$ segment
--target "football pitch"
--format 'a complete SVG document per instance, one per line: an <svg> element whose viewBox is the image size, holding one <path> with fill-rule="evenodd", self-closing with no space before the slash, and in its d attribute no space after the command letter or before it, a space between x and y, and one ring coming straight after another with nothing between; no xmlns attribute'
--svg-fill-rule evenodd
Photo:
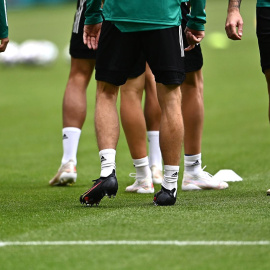
<svg viewBox="0 0 270 270"><path fill-rule="evenodd" d="M182 192L179 187L177 202L173 207L157 207L152 204L153 194L125 194L125 187L134 181L127 175L134 170L124 134L122 129L117 150L117 176L119 183L119 190L115 199L104 198L98 207L82 207L78 197L92 185L91 181L99 176L100 166L93 123L95 96L95 80L91 81L88 91L88 115L82 132L78 153L78 182L72 187L49 187L48 182L58 169L62 155L62 99L69 72L69 64L62 54L69 42L75 8L75 4L46 7L38 7L9 11L10 39L19 43L29 39L49 40L55 43L60 51L56 62L49 66L41 67L17 65L8 67L0 65L0 135L0 269L142 269L181 269L185 270L218 269L237 269L254 270L269 269L270 239L270 197L265 195L270 186L269 146L270 130L267 114L268 108L268 98L265 79L260 69L255 23L255 1L243 0L241 11L245 22L243 40L239 42L227 41L224 30L227 1L207 0L208 25L202 47L204 55L204 83L205 121L202 148L203 163L209 173L214 174L222 169L231 169L243 178L242 182L229 182L229 189L220 191ZM184 166L181 161L181 173ZM179 186L182 179L180 172ZM156 192L161 187L155 186Z"/></svg>

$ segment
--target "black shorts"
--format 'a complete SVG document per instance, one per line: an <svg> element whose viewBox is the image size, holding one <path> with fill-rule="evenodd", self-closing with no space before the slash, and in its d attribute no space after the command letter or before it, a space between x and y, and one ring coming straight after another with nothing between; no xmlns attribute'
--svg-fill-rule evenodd
<svg viewBox="0 0 270 270"><path fill-rule="evenodd" d="M200 44L198 44L191 51L185 52L185 61L184 59L185 65L185 73L193 72L201 69L203 65L203 57ZM187 14L189 14L190 10L188 6L187 7L187 2L181 3L182 21L181 25L182 29L182 35L184 46L184 48L188 47L188 45L186 37L184 31L186 27L188 20ZM145 71L141 69L140 70L141 65L135 65L134 69L133 70L130 74L130 78L136 77L143 73ZM143 61L143 58L138 60L138 62Z"/></svg>
<svg viewBox="0 0 270 270"><path fill-rule="evenodd" d="M270 7L257 7L257 34L258 42L260 53L260 59L261 63L262 71L265 72L265 70L270 69Z"/></svg>
<svg viewBox="0 0 270 270"><path fill-rule="evenodd" d="M89 49L83 42L83 31L85 18L84 14L86 9L86 0L78 0L77 3L77 10L75 14L74 19L72 34L70 42L70 45L69 52L72 57L80 59L95 59L96 57L96 51L92 50Z"/></svg>
<svg viewBox="0 0 270 270"><path fill-rule="evenodd" d="M196 71L201 69L203 65L203 58L201 49L200 44L199 44L195 46L195 48L190 51L186 52L185 53L185 71L186 73ZM187 14L191 13L190 12L189 8L186 3L187 2L181 3L182 20L181 26L183 31L183 36L184 48L188 47L188 45L186 37L184 33L185 28L188 21Z"/></svg>
<svg viewBox="0 0 270 270"><path fill-rule="evenodd" d="M113 24L107 21L103 21L96 61L96 80L103 81L116 85L123 85L131 75L135 67L143 73L145 69L145 64L147 61L155 77L156 82L167 85L172 84L180 84L185 80L184 61L184 55L181 31L181 27L173 27L165 29L157 30L134 32L123 33Z"/></svg>

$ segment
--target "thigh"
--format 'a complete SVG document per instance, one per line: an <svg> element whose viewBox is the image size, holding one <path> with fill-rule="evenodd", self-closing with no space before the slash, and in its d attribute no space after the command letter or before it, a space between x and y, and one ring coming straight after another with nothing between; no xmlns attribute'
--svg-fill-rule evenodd
<svg viewBox="0 0 270 270"><path fill-rule="evenodd" d="M113 24L109 22L104 21L102 26L97 53L96 64L96 79L100 81L104 81L116 85L123 85L131 73L141 54L141 49L136 32L123 33Z"/></svg>
<svg viewBox="0 0 270 270"><path fill-rule="evenodd" d="M195 48L190 51L185 52L185 72L187 73L199 70L202 68L203 64L203 58L200 44L199 44L195 46ZM182 35L184 46L184 48L188 47L188 45L186 37L184 31L186 27L188 20L187 14L189 14L190 10L187 4L187 2L181 4L182 20L181 27L182 25Z"/></svg>
<svg viewBox="0 0 270 270"><path fill-rule="evenodd" d="M259 48L260 52L260 56L262 71L266 72L264 71L270 68L270 8L268 7L257 7L257 35Z"/></svg>
<svg viewBox="0 0 270 270"><path fill-rule="evenodd" d="M181 27L169 27L171 28L141 32L141 40L146 60L148 63L155 77L156 82L161 83L167 85L172 84L176 84L178 85L182 83L185 77L184 70L184 54L182 36L181 31Z"/></svg>
<svg viewBox="0 0 270 270"><path fill-rule="evenodd" d="M85 18L84 14L86 9L86 0L78 0L77 3L77 9L74 18L72 33L70 41L69 53L73 58L82 59L95 59L96 57L96 51L92 50L89 49L83 42L83 31Z"/></svg>

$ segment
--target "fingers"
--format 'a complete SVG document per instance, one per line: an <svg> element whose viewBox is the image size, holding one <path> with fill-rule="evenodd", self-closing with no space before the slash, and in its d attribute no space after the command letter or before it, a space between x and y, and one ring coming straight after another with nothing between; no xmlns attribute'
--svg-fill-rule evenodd
<svg viewBox="0 0 270 270"><path fill-rule="evenodd" d="M91 36L90 39L91 47L94 49L92 50L96 50L98 46L98 41L96 36Z"/></svg>
<svg viewBox="0 0 270 270"><path fill-rule="evenodd" d="M83 41L88 47L90 49L96 50L98 48L99 36L100 38L101 22L100 24L94 25L86 25L84 26Z"/></svg>
<svg viewBox="0 0 270 270"><path fill-rule="evenodd" d="M188 47L183 50L185 51L190 51L195 48L195 45L189 45Z"/></svg>
<svg viewBox="0 0 270 270"><path fill-rule="evenodd" d="M96 49L98 46L99 40L101 32L100 30L97 34L96 41Z"/></svg>
<svg viewBox="0 0 270 270"><path fill-rule="evenodd" d="M99 36L98 38L95 36L91 36L86 32L84 32L83 36L83 40L84 44L88 46L89 50L90 49L96 50L98 46L98 42Z"/></svg>
<svg viewBox="0 0 270 270"><path fill-rule="evenodd" d="M8 44L9 40L8 38L3 38L5 39L1 39L0 50L0 52L4 52L5 51Z"/></svg>
<svg viewBox="0 0 270 270"><path fill-rule="evenodd" d="M229 38L233 40L241 40L242 36L242 33L243 25L240 26L240 30L239 28L237 33L237 25L233 24L229 24L225 26L226 33L228 37Z"/></svg>
<svg viewBox="0 0 270 270"><path fill-rule="evenodd" d="M83 40L84 44L88 46L89 49L93 49L92 48L90 37L87 32L84 32L83 35Z"/></svg>
<svg viewBox="0 0 270 270"><path fill-rule="evenodd" d="M228 13L227 20L226 18L225 30L228 37L229 38L233 40L240 40L242 39L243 31L243 20L239 12L230 12L232 13Z"/></svg>
<svg viewBox="0 0 270 270"><path fill-rule="evenodd" d="M243 34L243 24L241 21L238 26L238 34L241 38Z"/></svg>
<svg viewBox="0 0 270 270"><path fill-rule="evenodd" d="M200 35L202 36L196 36L196 34L194 34L190 31L186 29L185 32L185 36L186 34L187 41L189 45L186 49L185 47L185 51L189 51L193 49L197 43L198 45L202 40L204 36L201 32Z"/></svg>

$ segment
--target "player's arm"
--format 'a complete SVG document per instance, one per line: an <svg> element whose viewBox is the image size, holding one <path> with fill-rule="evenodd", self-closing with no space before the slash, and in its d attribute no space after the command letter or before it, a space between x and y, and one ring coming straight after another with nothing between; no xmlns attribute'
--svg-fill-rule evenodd
<svg viewBox="0 0 270 270"><path fill-rule="evenodd" d="M102 11L101 7L102 3L102 0L87 0L87 6L85 14L86 19L85 20L84 32L83 37L84 44L85 44L91 49L97 50L98 44L103 18L102 17Z"/></svg>
<svg viewBox="0 0 270 270"><path fill-rule="evenodd" d="M241 1L243 0L229 0L227 15L226 24L225 23L225 28L228 38L232 39L233 40L241 40L243 32L243 20L240 13L240 9Z"/></svg>
<svg viewBox="0 0 270 270"><path fill-rule="evenodd" d="M185 30L186 37L189 45L184 51L188 51L194 48L196 44L200 43L204 37L205 33L204 32L204 25L206 22L206 15L205 10L206 0L190 0L191 12L188 16L189 18L186 29Z"/></svg>
<svg viewBox="0 0 270 270"><path fill-rule="evenodd" d="M4 52L6 48L9 41L8 36L8 26L7 17L6 8L6 4L5 0L0 0L0 52Z"/></svg>

